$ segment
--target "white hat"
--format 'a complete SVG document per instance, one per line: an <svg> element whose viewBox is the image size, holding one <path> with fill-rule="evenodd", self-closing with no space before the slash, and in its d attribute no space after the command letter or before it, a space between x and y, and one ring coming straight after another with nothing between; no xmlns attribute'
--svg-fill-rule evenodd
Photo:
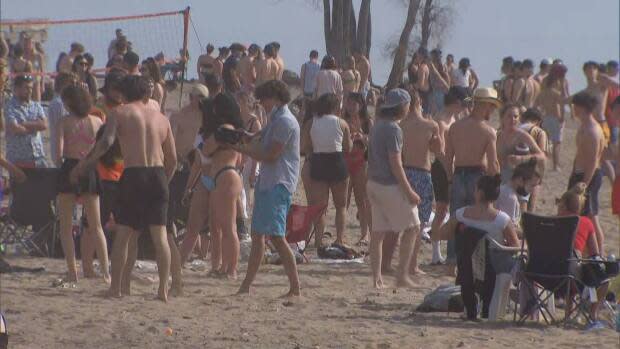
<svg viewBox="0 0 620 349"><path fill-rule="evenodd" d="M499 108L502 104L500 100L498 99L498 95L496 90L492 88L477 88L474 92L473 97L474 103L479 102L484 102L492 104Z"/></svg>

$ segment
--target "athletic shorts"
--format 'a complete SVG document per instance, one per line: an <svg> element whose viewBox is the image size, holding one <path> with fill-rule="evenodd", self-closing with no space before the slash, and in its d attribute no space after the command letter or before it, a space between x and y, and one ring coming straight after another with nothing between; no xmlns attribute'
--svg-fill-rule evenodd
<svg viewBox="0 0 620 349"><path fill-rule="evenodd" d="M616 176L613 187L612 192L612 210L613 214L620 215L620 176Z"/></svg>
<svg viewBox="0 0 620 349"><path fill-rule="evenodd" d="M544 116L542 124L542 128L547 132L549 140L553 143L561 143L563 136L564 123L560 121L557 117L553 116Z"/></svg>
<svg viewBox="0 0 620 349"><path fill-rule="evenodd" d="M372 224L372 232L401 232L407 229L421 226L417 207L412 205L407 198L398 185L385 185L369 180L367 183L367 188L368 198L371 206Z"/></svg>
<svg viewBox="0 0 620 349"><path fill-rule="evenodd" d="M286 234L286 227L287 217L292 201L292 195L283 184L279 184L272 188L267 190L254 190L255 201L252 218L252 232L256 234L262 235L284 237Z"/></svg>
<svg viewBox="0 0 620 349"><path fill-rule="evenodd" d="M433 189L433 185L430 172L423 169L412 167L404 167L407 179L413 190L417 193L421 200L419 205L417 206L418 210L418 215L421 223L428 223L432 212L432 205L434 197Z"/></svg>
<svg viewBox="0 0 620 349"><path fill-rule="evenodd" d="M448 177L445 169L443 165L439 160L435 160L431 167L431 176L433 187L435 201L448 204L450 201L450 187Z"/></svg>
<svg viewBox="0 0 620 349"><path fill-rule="evenodd" d="M602 183L602 179L603 177L601 169L596 169L590 182L586 190L586 199L582 213L582 215L587 216L594 216L598 215L599 211L599 193ZM570 189L579 182L583 182L584 178L584 173L573 173L569 179L568 189Z"/></svg>
<svg viewBox="0 0 620 349"><path fill-rule="evenodd" d="M119 184L120 187L118 224L130 227L136 230L147 230L149 226L166 226L169 195L168 181L163 167L132 167L124 169Z"/></svg>

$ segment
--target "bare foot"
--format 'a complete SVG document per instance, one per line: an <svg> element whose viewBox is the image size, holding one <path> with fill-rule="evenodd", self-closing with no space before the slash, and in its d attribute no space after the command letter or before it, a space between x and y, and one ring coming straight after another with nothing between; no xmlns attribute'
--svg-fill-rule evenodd
<svg viewBox="0 0 620 349"><path fill-rule="evenodd" d="M290 289L289 292L279 297L282 298L296 298L301 297L301 293L299 288L295 289Z"/></svg>
<svg viewBox="0 0 620 349"><path fill-rule="evenodd" d="M396 285L397 288L407 288L414 287L416 286L411 279L407 278L409 277L403 277L405 278L399 279L397 280Z"/></svg>
<svg viewBox="0 0 620 349"><path fill-rule="evenodd" d="M172 297L180 297L184 295L183 286L181 285L172 285L168 293Z"/></svg>
<svg viewBox="0 0 620 349"><path fill-rule="evenodd" d="M167 303L168 299L168 293L166 288L164 286L164 288L159 290L158 293L157 297L154 299L162 301L165 303Z"/></svg>
<svg viewBox="0 0 620 349"><path fill-rule="evenodd" d="M123 294L119 291L115 290L112 290L111 288L105 293L105 297L108 298L122 298Z"/></svg>
<svg viewBox="0 0 620 349"><path fill-rule="evenodd" d="M111 282L111 277L108 273L108 275L104 275L103 278L104 283L108 284L108 286Z"/></svg>
<svg viewBox="0 0 620 349"><path fill-rule="evenodd" d="M426 273L418 267L410 269L410 274L413 275L417 275L421 276L422 275L426 275Z"/></svg>
<svg viewBox="0 0 620 349"><path fill-rule="evenodd" d="M83 275L84 273L84 278L96 278L97 276L97 274L92 270L84 270Z"/></svg>
<svg viewBox="0 0 620 349"><path fill-rule="evenodd" d="M226 274L226 278L229 280L237 280L238 276L237 271L232 271L234 272L230 272Z"/></svg>
<svg viewBox="0 0 620 349"><path fill-rule="evenodd" d="M238 291L237 290L237 295L249 295L250 293L250 287L242 284Z"/></svg>
<svg viewBox="0 0 620 349"><path fill-rule="evenodd" d="M383 283L382 279L381 279L374 281L374 288L379 289L384 289L385 287L384 283Z"/></svg>

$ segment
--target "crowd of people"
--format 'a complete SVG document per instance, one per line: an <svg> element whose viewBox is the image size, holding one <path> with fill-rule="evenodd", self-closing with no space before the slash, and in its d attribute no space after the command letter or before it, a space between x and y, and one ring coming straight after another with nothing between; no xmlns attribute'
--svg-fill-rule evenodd
<svg viewBox="0 0 620 349"><path fill-rule="evenodd" d="M40 105L40 81L31 77L38 55L29 37L13 49L7 65L8 50L3 49L3 88L10 86L13 96L3 104L7 150L0 162L17 182L24 180L23 168L59 167L57 203L62 245L68 267L67 282L79 281L71 219L77 199L82 203L88 224L80 242L84 277L94 277L93 256L99 258L101 276L110 284L109 297L130 295L131 272L136 261L139 233L149 231L155 248L159 277L158 299L183 294L182 267L195 252L204 259L209 253L213 276L237 280L240 240L252 239L248 267L238 293L249 293L265 253L267 242L279 255L290 284L287 296L300 296L300 285L295 256L286 240L288 213L301 178L308 206L328 207L330 192L335 210L335 239L330 243L324 213L316 221L315 247L319 250L328 246L348 247L346 220L351 200L355 200L360 231L354 247L369 250L373 287L384 288L383 274L395 272L397 287L414 286L411 275L423 275L418 255L424 239L432 241L432 264L455 264L456 250L453 237L457 221L484 230L502 246L521 246L520 213L535 212L547 164L555 171L560 170L560 150L567 111L579 122L568 190L560 202L557 215L582 214L574 247L585 256L605 255L605 235L598 220L600 187L605 175L614 183L614 214L620 214L620 181L615 175L620 113L618 62L583 64L588 88L571 96L566 76L567 68L561 60L542 59L538 74L531 59L519 61L507 56L501 66L502 77L492 87L479 87L479 79L468 58L442 57L441 49L415 51L407 70L407 77L399 87L385 91L371 87L370 60L358 51L339 59L327 54L319 64L319 51L312 50L300 70L300 97L295 101L283 78L285 66L277 41L261 46L235 43L213 55L215 48L211 43L197 60L198 81L190 88L188 104L168 117L165 113L166 89L156 57L141 61L119 29L111 45L102 88L91 71L93 58L80 43L72 43L70 52L59 59L54 80L54 96L46 112ZM516 259L492 248L489 258L497 274L510 274ZM110 273L108 269L108 247L104 228L115 222ZM177 221L184 221L184 236L177 247ZM51 154L47 155L41 134L49 132ZM499 115L499 130L489 123L493 115ZM398 266L392 270L392 258L398 247ZM441 241L448 240L444 259ZM5 84L9 66L11 85ZM497 318L500 311L495 307L491 316Z"/></svg>

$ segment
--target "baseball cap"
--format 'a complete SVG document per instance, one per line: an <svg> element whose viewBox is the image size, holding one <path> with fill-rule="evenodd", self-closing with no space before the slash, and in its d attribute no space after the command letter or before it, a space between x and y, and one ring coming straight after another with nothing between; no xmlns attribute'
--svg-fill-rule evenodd
<svg viewBox="0 0 620 349"><path fill-rule="evenodd" d="M409 92L401 88L396 88L387 92L385 96L384 102L379 109L387 109L396 107L402 105L406 103L410 103L411 99Z"/></svg>
<svg viewBox="0 0 620 349"><path fill-rule="evenodd" d="M551 65L553 60L548 58L545 58L541 60L540 64L543 65Z"/></svg>
<svg viewBox="0 0 620 349"><path fill-rule="evenodd" d="M205 85L198 83L193 86L191 92L190 90L190 95L204 97L204 98L208 98L209 96L209 92L208 88Z"/></svg>

